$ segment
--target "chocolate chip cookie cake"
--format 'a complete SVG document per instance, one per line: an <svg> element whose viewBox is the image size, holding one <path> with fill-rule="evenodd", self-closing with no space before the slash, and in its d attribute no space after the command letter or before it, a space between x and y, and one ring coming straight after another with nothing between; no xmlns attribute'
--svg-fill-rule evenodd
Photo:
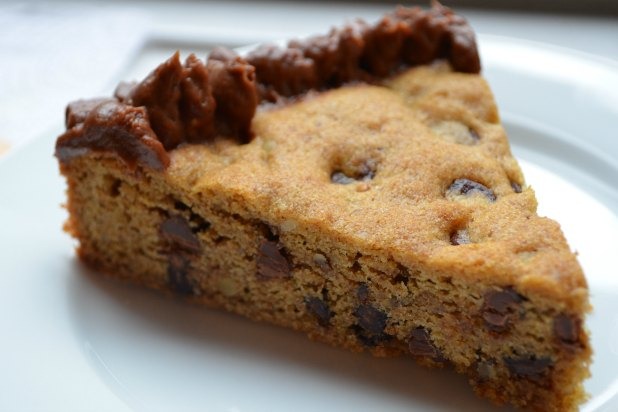
<svg viewBox="0 0 618 412"><path fill-rule="evenodd" d="M83 261L107 275L182 296L191 301L300 331L313 339L355 351L367 351L377 356L408 355L427 367L450 367L467 376L476 393L495 402L537 411L572 411L585 399L582 382L588 375L591 350L583 319L590 308L586 280L557 223L536 214L536 200L512 154L489 87L481 75L474 34L464 19L436 3L429 10L400 8L373 24L357 21L323 35L289 43L286 47L262 46L241 57L230 50L215 49L205 61L191 55L182 62L177 52L141 82L120 84L113 97L75 101L67 107L65 133L58 138L55 153L68 183L68 232L79 240L78 255Z"/></svg>

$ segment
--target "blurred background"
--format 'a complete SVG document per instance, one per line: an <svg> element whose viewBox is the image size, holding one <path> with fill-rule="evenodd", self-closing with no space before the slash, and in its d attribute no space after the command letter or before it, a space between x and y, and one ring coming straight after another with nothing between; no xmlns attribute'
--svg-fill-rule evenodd
<svg viewBox="0 0 618 412"><path fill-rule="evenodd" d="M177 49L184 53L194 52L203 58L213 46L235 47L326 32L330 27L359 17L371 22L392 9L398 2L382 1L260 1L162 1L154 2L125 0L84 2L70 1L0 1L0 158L37 137L56 134L62 130L64 111L67 102L78 98L111 94L118 80L140 79ZM570 49L618 62L618 0L571 1L567 0L446 0L442 2L467 18L481 38L485 35L503 36ZM405 5L417 4L428 7L428 2L406 2Z"/></svg>

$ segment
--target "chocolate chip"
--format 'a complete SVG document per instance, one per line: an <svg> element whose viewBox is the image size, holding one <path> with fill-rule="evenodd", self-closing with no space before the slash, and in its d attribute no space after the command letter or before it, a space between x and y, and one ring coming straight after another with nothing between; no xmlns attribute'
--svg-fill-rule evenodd
<svg viewBox="0 0 618 412"><path fill-rule="evenodd" d="M331 180L333 183L346 185L349 184L353 183L357 180L353 178L348 176L344 173L340 171L334 171L331 176Z"/></svg>
<svg viewBox="0 0 618 412"><path fill-rule="evenodd" d="M529 356L521 357L505 357L504 361L511 375L518 378L526 379L537 382L542 380L545 377L553 363L549 357L536 357L534 354Z"/></svg>
<svg viewBox="0 0 618 412"><path fill-rule="evenodd" d="M522 186L518 183L514 181L511 181L510 184L512 188L515 193L521 193L522 191Z"/></svg>
<svg viewBox="0 0 618 412"><path fill-rule="evenodd" d="M560 314L554 319L553 326L553 330L555 335L562 344L569 345L574 345L579 343L579 337L581 325L581 321L578 319L565 314Z"/></svg>
<svg viewBox="0 0 618 412"><path fill-rule="evenodd" d="M193 232L188 222L183 218L179 216L172 216L162 222L160 226L160 232L163 238L169 242L172 249L179 249L185 252L195 254L201 251L200 241Z"/></svg>
<svg viewBox="0 0 618 412"><path fill-rule="evenodd" d="M286 253L283 247L277 241L262 240L258 249L257 265L258 275L262 278L266 279L281 278L286 278L291 276L291 271L290 264L285 255Z"/></svg>
<svg viewBox="0 0 618 412"><path fill-rule="evenodd" d="M167 281L172 290L180 294L187 295L192 294L194 289L189 277L190 262L188 258L182 254L173 253L168 256Z"/></svg>
<svg viewBox="0 0 618 412"><path fill-rule="evenodd" d="M510 287L499 291L493 291L486 294L484 300L482 311L482 315L486 326L490 331L500 333L505 332L510 328L524 298Z"/></svg>
<svg viewBox="0 0 618 412"><path fill-rule="evenodd" d="M464 196L471 196L477 194L481 194L487 198L488 200L492 202L496 200L496 196L492 190L483 185L479 183L465 178L455 179L447 190L446 194L453 196L459 195Z"/></svg>
<svg viewBox="0 0 618 412"><path fill-rule="evenodd" d="M410 271L406 267L399 263L397 263L397 273L393 279L392 278L391 283L396 284L398 284L403 283L406 287L408 284L411 280L411 276ZM414 280L412 277L412 282L414 282Z"/></svg>
<svg viewBox="0 0 618 412"><path fill-rule="evenodd" d="M513 305L519 303L525 299L520 295L511 287L507 287L499 291L494 291L490 292L485 295L485 302L487 309L501 313L506 313L513 309Z"/></svg>
<svg viewBox="0 0 618 412"><path fill-rule="evenodd" d="M353 325L351 328L359 342L368 347L374 347L382 343L388 342L392 339L391 335L384 333L374 334L368 331L362 327L358 325Z"/></svg>
<svg viewBox="0 0 618 412"><path fill-rule="evenodd" d="M461 229L454 231L450 236L450 243L453 245L457 245L470 244L471 242L468 232L466 229Z"/></svg>
<svg viewBox="0 0 618 412"><path fill-rule="evenodd" d="M277 228L272 226L267 223L263 222L258 223L258 230L266 240L273 242L277 242L279 241L279 237L278 233Z"/></svg>
<svg viewBox="0 0 618 412"><path fill-rule="evenodd" d="M196 224L194 228L192 228L193 233L197 233L206 231L211 228L211 223L207 221L197 214L191 213L190 217L190 221Z"/></svg>
<svg viewBox="0 0 618 412"><path fill-rule="evenodd" d="M109 196L113 197L117 197L121 194L122 181L110 175L106 176L105 175L105 180Z"/></svg>
<svg viewBox="0 0 618 412"><path fill-rule="evenodd" d="M393 279L392 277L391 283L395 285L398 285L402 283L406 286L408 285L409 279L409 275L408 275L404 273L398 273Z"/></svg>
<svg viewBox="0 0 618 412"><path fill-rule="evenodd" d="M330 325L330 321L332 314L327 303L323 300L319 298L315 297L305 297L305 305L307 309L317 320L319 325L326 327Z"/></svg>
<svg viewBox="0 0 618 412"><path fill-rule="evenodd" d="M354 177L356 180L367 181L372 179L375 177L376 169L376 163L373 159L369 159L364 162L360 163L356 170Z"/></svg>
<svg viewBox="0 0 618 412"><path fill-rule="evenodd" d="M423 327L418 326L412 330L408 338L408 347L411 354L415 356L429 357L435 360L444 360L440 350L432 342L429 331Z"/></svg>
<svg viewBox="0 0 618 412"><path fill-rule="evenodd" d="M179 200L174 200L174 208L182 214L189 213L189 217L190 227L191 231L195 234L208 230L211 226L211 223L206 220L201 216L197 214L192 210L190 206Z"/></svg>
<svg viewBox="0 0 618 412"><path fill-rule="evenodd" d="M354 315L357 319L357 324L366 331L374 335L378 335L383 333L386 326L387 318L386 313L368 304L360 304L354 312Z"/></svg>
<svg viewBox="0 0 618 412"><path fill-rule="evenodd" d="M190 210L190 207L183 202L178 200L174 200L174 208L180 211L186 211Z"/></svg>
<svg viewBox="0 0 618 412"><path fill-rule="evenodd" d="M364 304L368 303L369 299L369 294L368 285L364 283L362 283L357 287L356 294L359 301L359 302Z"/></svg>

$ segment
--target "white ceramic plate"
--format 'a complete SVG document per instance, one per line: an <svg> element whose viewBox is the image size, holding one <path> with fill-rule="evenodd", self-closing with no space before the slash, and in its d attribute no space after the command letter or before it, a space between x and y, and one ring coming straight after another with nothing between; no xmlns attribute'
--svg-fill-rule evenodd
<svg viewBox="0 0 618 412"><path fill-rule="evenodd" d="M473 395L464 378L449 371L426 370L405 359L379 359L353 354L308 341L304 336L267 325L259 325L231 315L197 308L144 291L99 278L75 261L72 241L62 232L64 185L52 155L55 136L61 127L0 161L0 410L120 410L281 411L490 411L496 409ZM485 74L495 93L516 154L538 196L541 212L560 221L588 276L595 311L588 320L595 352L592 377L585 385L592 396L583 411L618 411L618 278L617 274L618 196L618 67L615 63L561 49L504 38L482 36L481 40Z"/></svg>

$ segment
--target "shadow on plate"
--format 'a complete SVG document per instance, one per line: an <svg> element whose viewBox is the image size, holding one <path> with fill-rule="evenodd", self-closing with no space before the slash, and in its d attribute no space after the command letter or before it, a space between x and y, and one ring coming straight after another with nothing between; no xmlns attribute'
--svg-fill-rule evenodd
<svg viewBox="0 0 618 412"><path fill-rule="evenodd" d="M259 390L273 392L263 396L271 402L265 410L288 410L280 392L286 388L303 390L303 375L309 377L308 382L319 382L303 402L311 405L313 397L320 396L322 385L334 383L337 397L356 394L385 401L382 411L408 410L455 411L508 411L512 409L498 408L475 396L465 378L448 369L434 370L421 367L408 358L375 358L366 354L356 354L311 341L302 334L270 325L253 322L238 316L197 306L106 278L74 260L66 263L72 274L68 294L77 336L82 339L87 358L113 392L135 409L143 409L148 402L143 402L142 389L132 387L139 379L134 376L145 372L136 370L142 366L152 371L152 366L137 358L155 355L157 359L168 359L167 369L164 361L160 366L160 380L169 379L188 382L203 380L204 388L211 386L213 377L225 381L225 372L237 370L233 384L242 389L244 385L257 386ZM160 396L186 396L180 392L190 390L181 385ZM251 369L246 377L242 371L243 365ZM192 393L197 402L203 402L199 394ZM251 380L253 375L264 377L257 382ZM213 368L221 369L221 376L214 372ZM127 359L136 362L133 366L127 364ZM228 408L224 410L245 410L240 408ZM305 410L304 404L295 410Z"/></svg>

